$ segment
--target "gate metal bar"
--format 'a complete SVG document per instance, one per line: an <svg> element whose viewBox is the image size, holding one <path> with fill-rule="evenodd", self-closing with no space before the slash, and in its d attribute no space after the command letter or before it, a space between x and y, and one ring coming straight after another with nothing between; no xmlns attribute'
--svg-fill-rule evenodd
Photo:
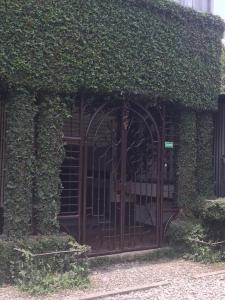
<svg viewBox="0 0 225 300"><path fill-rule="evenodd" d="M218 104L219 106L218 111L215 115L215 121L214 148L214 167L215 187L215 194L219 197L224 197L225 195L225 96L223 95L218 98L220 99L219 100Z"/></svg>
<svg viewBox="0 0 225 300"><path fill-rule="evenodd" d="M163 238L164 217L164 196L171 200L170 186L165 190L165 178L168 176L164 166L166 159L164 144L167 134L166 112L164 106L160 108L151 108L139 103L128 101L118 104L105 102L96 108L90 107L82 98L79 109L80 119L80 137L79 204L79 233L76 237L78 241L93 246L92 255L110 253L140 249L156 248L160 246ZM144 209L146 216L142 216ZM172 156L168 153L170 161Z"/></svg>
<svg viewBox="0 0 225 300"><path fill-rule="evenodd" d="M6 104L2 103L0 105L0 207L3 207L4 197L5 176L5 161L6 159L5 155L6 139L6 114L5 105Z"/></svg>
<svg viewBox="0 0 225 300"><path fill-rule="evenodd" d="M124 239L127 234L124 227L125 217L125 200L126 186L125 188L126 182L126 162L127 134L127 130L123 130L128 127L127 123L124 127L124 118L126 119L126 123L128 122L127 117L124 112L128 109L123 104L122 112L123 110L122 121L121 144L121 166L120 173L121 171L120 189L121 187L120 194L120 251L123 251L124 247ZM158 140L157 163L157 180L156 187L157 185L156 196L157 199L156 202L157 209L156 207L157 214L156 219L157 227L159 227L160 217L160 212L158 208L160 188L159 185L160 177L159 179L160 169L160 159L159 152L161 146ZM87 188L86 184L87 180L84 178L84 202L87 198ZM130 107L129 110L138 115L139 115L140 119L142 118L141 114L137 111ZM96 116L101 110L104 107L101 107L92 119L90 123L91 124ZM99 208L100 204L99 199L97 204L98 208L98 220L100 217L99 212ZM85 163L87 163L87 149L85 152ZM84 219L88 215L84 208ZM148 118L152 119L151 115L146 111ZM128 239L130 234L130 226L128 226ZM160 238L158 232L157 237L157 245ZM100 179L100 170L98 173L98 182ZM131 208L130 203L128 207L129 213L131 209ZM114 232L114 237L117 237L117 232ZM134 225L134 230L138 229L138 227ZM103 121L101 121L98 128L102 125ZM159 141L159 132L157 132L157 136ZM154 120L153 121L156 129L156 124ZM130 223L130 213L129 214L129 225ZM105 205L105 201L104 199L103 208ZM100 193L98 189L98 198ZM84 222L84 224L84 231L86 227ZM151 134L151 130L149 130L149 134ZM142 198L142 190L140 196ZM86 202L83 206L86 207ZM143 110L142 106L139 108ZM85 168L87 171L87 164ZM99 190L99 182L98 183L98 188ZM105 119L105 113L103 119ZM104 210L103 215L104 216L105 211ZM85 142L88 143L88 141ZM116 219L116 213L115 216ZM90 129L90 124L89 127Z"/></svg>
<svg viewBox="0 0 225 300"><path fill-rule="evenodd" d="M127 147L127 143L128 115L128 107L127 109L125 102L123 106L122 120L121 145L121 198L120 200L121 204L120 219L121 227L120 246L122 252L124 248L124 232L125 230L124 225L125 205L125 192L126 176L126 172L127 152L126 154Z"/></svg>

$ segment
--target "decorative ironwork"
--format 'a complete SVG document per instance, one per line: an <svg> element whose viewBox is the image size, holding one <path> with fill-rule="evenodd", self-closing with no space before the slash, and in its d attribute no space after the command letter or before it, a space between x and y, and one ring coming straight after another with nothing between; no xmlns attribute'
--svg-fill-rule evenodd
<svg viewBox="0 0 225 300"><path fill-rule="evenodd" d="M174 156L173 151L164 149L164 141L174 139L174 126L170 124L170 120L165 118L165 108L153 107L129 101L115 103L105 102L93 111L93 107L85 106L81 103L81 107L77 109L80 122L80 136L65 137L66 144L65 148L66 156L62 168L62 183L63 187L60 220L63 228L76 236L79 241L92 246L92 253L108 253L156 247L160 246L162 240L164 228L170 219L173 208L174 188L174 169L173 164ZM67 122L65 133L69 131Z"/></svg>

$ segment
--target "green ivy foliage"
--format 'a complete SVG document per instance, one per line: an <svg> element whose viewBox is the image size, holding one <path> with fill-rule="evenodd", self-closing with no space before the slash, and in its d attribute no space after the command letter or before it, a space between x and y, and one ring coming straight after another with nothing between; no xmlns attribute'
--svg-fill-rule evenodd
<svg viewBox="0 0 225 300"><path fill-rule="evenodd" d="M196 204L197 194L198 196L197 187L197 178L196 174L197 160L197 136L196 117L196 113L190 110L180 111L179 130L179 145L177 153L177 191L178 203L184 210L188 211L195 208Z"/></svg>
<svg viewBox="0 0 225 300"><path fill-rule="evenodd" d="M213 128L214 130L213 114L210 112L206 112L202 113L197 113L197 178L198 194L206 199L214 196L214 191L213 160Z"/></svg>
<svg viewBox="0 0 225 300"><path fill-rule="evenodd" d="M219 198L217 199L205 201L205 204L202 210L201 215L202 222L205 228L208 238L209 239L213 241L224 241L225 237L225 232L224 228L225 222L225 199L223 198Z"/></svg>
<svg viewBox="0 0 225 300"><path fill-rule="evenodd" d="M89 249L88 247L79 245L71 236L65 235L53 235L49 236L28 237L24 239L9 241L0 237L0 284L15 283L27 290L35 289L35 284L38 285L41 290L48 289L46 281L45 283L45 278L51 275L57 274L59 275L69 271L73 271L75 267L83 266L85 269L78 269L79 273L74 275L87 277L87 266L85 261L86 253ZM38 256L34 257L33 255L47 253L63 251L70 251L73 250L76 252L60 253L54 253L50 255ZM79 259L78 256L84 258L84 260Z"/></svg>
<svg viewBox="0 0 225 300"><path fill-rule="evenodd" d="M63 123L66 116L66 105L62 102L60 97L55 95L41 96L36 125L36 160L35 177L34 200L34 220L36 233L43 234L51 234L58 231L58 222L57 217L59 212L61 183L60 178L60 170L64 154L63 141Z"/></svg>
<svg viewBox="0 0 225 300"><path fill-rule="evenodd" d="M10 282L13 275L13 273L11 276L11 270L9 265L11 260L12 260L13 255L15 255L13 252L12 243L8 241L2 240L0 238L0 286L6 283L8 283Z"/></svg>
<svg viewBox="0 0 225 300"><path fill-rule="evenodd" d="M214 126L213 121L213 112L196 112L189 110L181 110L180 113L178 135L179 137L177 155L177 194L179 206L190 211L196 211L201 208L201 199L207 199L214 196L213 171L213 130Z"/></svg>
<svg viewBox="0 0 225 300"><path fill-rule="evenodd" d="M34 138L34 118L36 110L35 98L33 94L24 89L19 89L10 93L6 109L7 111L7 167L6 182L4 202L4 233L10 237L22 237L30 234L32 197L33 188L34 162L34 146L33 142Z"/></svg>
<svg viewBox="0 0 225 300"><path fill-rule="evenodd" d="M37 1L33 0L9 0L0 2L0 34L1 38L0 55L0 78L11 86L24 86L36 91L67 92L76 92L79 88L92 89L98 92L118 92L155 96L198 109L215 109L217 104L216 100L220 86L220 65L221 41L224 25L219 18L211 15L201 14L166 0L66 0L59 1L53 0Z"/></svg>

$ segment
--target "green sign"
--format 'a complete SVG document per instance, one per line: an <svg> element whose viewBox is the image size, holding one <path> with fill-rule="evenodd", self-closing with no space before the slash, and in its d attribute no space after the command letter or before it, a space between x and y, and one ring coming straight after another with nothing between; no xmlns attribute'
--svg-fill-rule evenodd
<svg viewBox="0 0 225 300"><path fill-rule="evenodd" d="M165 142L165 148L168 149L173 149L174 147L174 142L166 141Z"/></svg>

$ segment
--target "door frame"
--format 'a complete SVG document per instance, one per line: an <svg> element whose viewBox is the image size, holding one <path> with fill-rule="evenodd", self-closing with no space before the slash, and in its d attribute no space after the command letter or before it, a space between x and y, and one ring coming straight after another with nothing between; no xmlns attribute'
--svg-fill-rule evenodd
<svg viewBox="0 0 225 300"><path fill-rule="evenodd" d="M127 156L127 137L128 133L127 129L128 123L128 116L130 108L127 106L134 104L134 102L130 101L123 101L120 106L122 111L121 130L121 172L120 176L121 180L121 189L120 212L120 250L111 251L104 253L100 252L100 254L105 254L109 253L122 252L124 251L124 238L125 206L125 196L126 174L127 170L126 166ZM156 199L156 217L157 221L156 230L156 245L154 245L150 248L155 248L160 247L162 241L163 223L162 217L163 211L163 191L162 193L163 185L163 178L162 174L163 170L163 134L160 134L159 127L152 115L145 107L140 104L135 103L135 104L141 110L146 113L146 114L152 122L157 133L157 139L158 143L157 152L157 166ZM86 129L81 125L81 144L82 160L81 164L82 168L81 181L83 185L82 190L81 203L82 217L80 227L81 225L81 237L80 241L84 244L88 242L86 239L86 232L87 228L86 224L87 188L87 172L88 150L88 137L89 131L92 126L94 121L100 112L104 111L104 108L107 108L107 102L106 102L99 106L92 116L90 121ZM81 123L85 112L85 105L81 101ZM149 249L150 247L144 248ZM143 118L139 116L141 119ZM142 249L140 246L140 250Z"/></svg>

